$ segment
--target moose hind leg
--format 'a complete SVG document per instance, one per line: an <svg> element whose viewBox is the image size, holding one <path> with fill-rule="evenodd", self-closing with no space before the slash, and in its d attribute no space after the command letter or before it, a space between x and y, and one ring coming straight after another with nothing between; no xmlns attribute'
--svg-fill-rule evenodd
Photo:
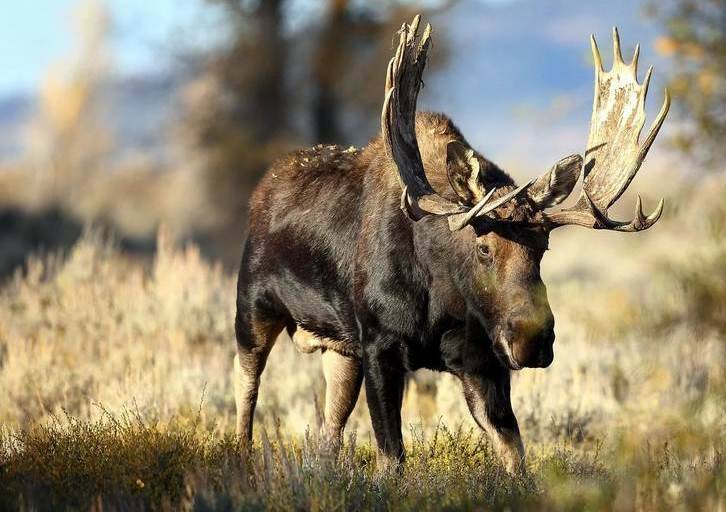
<svg viewBox="0 0 726 512"><path fill-rule="evenodd" d="M241 440L248 443L252 441L253 420L258 394L260 378L265 367L268 355L284 325L284 321L254 318L247 322L238 314L236 323L237 341L237 354L234 359L234 379L235 397L237 418L236 423L236 431Z"/></svg>
<svg viewBox="0 0 726 512"><path fill-rule="evenodd" d="M401 413L404 385L405 372L396 343L391 343L380 337L368 345L364 351L363 367L367 402L379 451L378 465L382 469L394 468L399 469L404 461L405 457L401 427Z"/></svg>
<svg viewBox="0 0 726 512"><path fill-rule="evenodd" d="M322 358L323 371L326 384L324 418L324 424L322 430L323 441L334 454L340 446L345 425L356 404L359 395L363 377L361 362L354 357L346 356L329 349L323 351Z"/></svg>

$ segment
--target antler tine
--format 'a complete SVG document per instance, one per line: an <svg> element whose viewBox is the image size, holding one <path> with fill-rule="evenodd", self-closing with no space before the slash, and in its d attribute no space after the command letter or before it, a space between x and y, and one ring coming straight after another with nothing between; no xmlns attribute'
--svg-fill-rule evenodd
<svg viewBox="0 0 726 512"><path fill-rule="evenodd" d="M462 213L449 216L448 218L449 226L451 231L457 231L464 228L482 210L486 204L497 190L494 186L486 195L486 196L467 212Z"/></svg>
<svg viewBox="0 0 726 512"><path fill-rule="evenodd" d="M537 179L533 179L528 182L518 187L490 204L486 205L486 208L481 209L476 215L481 216L493 211L504 204L516 197L529 188Z"/></svg>
<svg viewBox="0 0 726 512"><path fill-rule="evenodd" d="M671 100L670 93L666 87L664 90L664 98L663 103L659 112L651 126L648 134L641 146L638 156L638 166L641 164L655 139L665 119L670 108Z"/></svg>
<svg viewBox="0 0 726 512"><path fill-rule="evenodd" d="M631 167L628 172L627 179L622 188L622 192L626 189L634 178L641 166L661 127L664 122L670 107L671 99L668 89L664 88L664 98L663 103L656 118L651 125L648 134L641 144ZM652 71L652 66L651 66L645 79L642 92L642 96L640 101L644 104Z"/></svg>
<svg viewBox="0 0 726 512"><path fill-rule="evenodd" d="M456 231L461 229L467 225L476 217L483 217L510 201L521 194L529 188L536 180L533 179L511 191L490 203L488 202L498 188L494 187L486 195L486 196L467 212L449 216L449 226L452 231Z"/></svg>
<svg viewBox="0 0 726 512"><path fill-rule="evenodd" d="M427 23L426 27L424 28L424 32L421 38L419 45L419 52L424 51L422 47L426 44L426 52L430 44L432 28L430 24Z"/></svg>
<svg viewBox="0 0 726 512"><path fill-rule="evenodd" d="M613 27L612 31L613 43L613 68L617 67L616 66L624 64L621 51L621 47L619 35L617 27Z"/></svg>
<svg viewBox="0 0 726 512"><path fill-rule="evenodd" d="M642 88L643 86L642 100L645 101L649 87L649 86L653 71L653 67L654 66L650 65L647 70L643 81Z"/></svg>
<svg viewBox="0 0 726 512"><path fill-rule="evenodd" d="M420 14L416 14L413 19L410 25L408 32L408 40L413 41L417 35L418 30L420 23L421 18Z"/></svg>
<svg viewBox="0 0 726 512"><path fill-rule="evenodd" d="M430 43L431 27L427 26L417 45L420 16L416 15L410 25L402 24L397 49L387 68L385 97L381 117L382 139L385 151L393 160L403 187L402 203L409 217L416 219L426 214L434 214L443 215L463 212L465 208L442 197L433 190L426 176L416 138L415 126L417 97L422 84L421 79Z"/></svg>
<svg viewBox="0 0 726 512"><path fill-rule="evenodd" d="M666 89L663 104L643 142L638 141L645 122L645 103L653 68L649 68L641 85L637 80L637 68L640 50L640 45L636 46L632 61L627 65L623 64L618 29L613 27L613 67L607 72L602 70L602 63L594 36L591 40L596 71L595 92L590 130L588 138L582 194L573 208L562 210L547 216L550 227L572 224L598 229L605 229L621 231L639 231L651 227L661 216L664 204L662 198L653 214L646 217L642 210L642 200L638 199L633 220L629 222L620 222L608 218L607 211L624 192L637 174L664 121L670 106L670 95Z"/></svg>
<svg viewBox="0 0 726 512"><path fill-rule="evenodd" d="M637 79L637 70L640 51L640 44L638 43L635 48L633 56L631 62L629 66L633 69L633 72L636 77L636 81Z"/></svg>
<svg viewBox="0 0 726 512"><path fill-rule="evenodd" d="M637 196L634 219L629 222L616 221L611 219L595 205L585 192L583 195L586 206L582 208L562 210L546 216L545 224L551 229L565 225L576 225L592 229L610 230L624 232L636 232L646 230L655 224L660 218L663 212L665 201L661 198L654 212L647 216L643 213L641 196Z"/></svg>
<svg viewBox="0 0 726 512"><path fill-rule="evenodd" d="M601 57L594 34L591 34L590 39L591 43L591 47L594 63L595 68L597 73L604 71Z"/></svg>
<svg viewBox="0 0 726 512"><path fill-rule="evenodd" d="M385 94L388 95L391 91L393 87L393 66L394 62L392 58L387 65L386 79L385 88ZM385 114L385 108L384 111Z"/></svg>
<svg viewBox="0 0 726 512"><path fill-rule="evenodd" d="M644 214L642 206L642 199L638 194L636 202L634 219L630 223L614 221L605 217L605 224L607 229L624 232L636 232L648 229L658 221L662 214L665 202L664 199L661 198L656 208L652 214L648 216Z"/></svg>

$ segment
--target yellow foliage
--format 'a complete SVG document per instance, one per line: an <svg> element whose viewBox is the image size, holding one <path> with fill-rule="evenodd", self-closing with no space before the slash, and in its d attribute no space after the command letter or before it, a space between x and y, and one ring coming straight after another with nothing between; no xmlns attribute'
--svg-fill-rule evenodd
<svg viewBox="0 0 726 512"><path fill-rule="evenodd" d="M719 80L723 80L723 77L719 78L713 69L708 68L704 68L698 75L698 82L699 88L703 94L708 95L713 94L715 90Z"/></svg>
<svg viewBox="0 0 726 512"><path fill-rule="evenodd" d="M679 46L677 41L674 38L666 36L659 36L654 41L654 47L657 52L661 55L666 56L670 56L674 55L677 51Z"/></svg>
<svg viewBox="0 0 726 512"><path fill-rule="evenodd" d="M705 52L704 47L694 41L685 41L677 39L673 37L665 36L660 36L655 39L653 44L656 51L659 54L667 57L671 57L677 54L696 60L700 60L704 58Z"/></svg>
<svg viewBox="0 0 726 512"><path fill-rule="evenodd" d="M87 84L76 81L69 80L63 77L57 66L49 72L41 85L40 95L41 107L43 113L50 125L50 129L57 133L61 134L77 126L89 98L89 93Z"/></svg>

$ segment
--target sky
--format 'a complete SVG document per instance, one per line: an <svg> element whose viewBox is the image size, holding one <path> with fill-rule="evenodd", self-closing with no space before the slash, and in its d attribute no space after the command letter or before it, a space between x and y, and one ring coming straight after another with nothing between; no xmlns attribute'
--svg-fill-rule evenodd
<svg viewBox="0 0 726 512"><path fill-rule="evenodd" d="M589 36L595 34L607 70L612 62L612 26L619 27L624 59L629 60L636 44L641 43L639 76L641 81L648 65L653 64L655 69L649 95L647 124L654 117L662 102L665 77L670 64L655 53L653 43L661 32L657 22L644 16L638 3L631 0L609 0L605 9L605 2L562 0L523 0L497 3L462 1L441 15L450 46L456 49L446 68L439 71L422 95L421 108L443 111L452 117L473 146L506 169L535 175L542 171L534 165L550 165L564 155L582 152L586 141L592 102L594 73L592 65ZM667 122L664 135L671 129Z"/></svg>
<svg viewBox="0 0 726 512"><path fill-rule="evenodd" d="M3 71L0 75L0 96L33 90L52 63L68 53L72 44L72 11L85 0L37 0L5 2L0 28L0 61L3 65ZM104 4L110 12L113 23L110 41L117 68L120 74L146 73L154 70L159 64L159 55L167 49L170 35L187 28L189 37L204 37L203 23L212 23L215 12L207 6L202 9L203 0L105 0ZM568 2L554 1L536 2L517 0L474 0L465 3L467 13L459 21L464 25L474 25L477 33L489 33L488 38L501 40L503 35L521 37L521 32L509 30L511 25L495 22L483 24L481 14L488 11L493 13L519 10L520 27L528 27L533 15L540 18L545 31L549 31L552 39L563 44L578 43L582 37L580 28L605 27L610 23L628 22L639 17L638 2L615 0L604 9L602 2L572 0ZM318 9L314 0L293 0L294 10L311 12ZM572 10L572 14L563 16L567 10ZM553 18L548 20L548 10ZM563 3L568 6L563 12ZM215 37L210 30L209 37Z"/></svg>
<svg viewBox="0 0 726 512"><path fill-rule="evenodd" d="M641 67L656 64L648 113L658 110L668 64L658 57L652 47L660 29L656 22L643 16L639 1L625 0L594 1L578 0L461 0L431 17L435 37L447 37L447 47L454 50L444 67L429 77L419 107L449 113L475 147L502 165L516 168L559 158L563 151L574 153L582 150L572 143L584 138L589 120L593 77L590 60L589 35L595 33L607 66L611 55L610 31L614 24L620 28L624 54L629 57L637 41L641 43ZM120 77L163 75L180 44L196 48L211 45L220 37L218 15L206 0L104 0L112 21L109 43L115 71ZM16 96L32 97L50 66L69 53L73 44L73 9L86 0L38 0L6 2L0 22L0 106L5 98ZM289 0L294 20L317 15L326 3L313 0Z"/></svg>
<svg viewBox="0 0 726 512"><path fill-rule="evenodd" d="M0 60L3 70L0 74L0 97L33 91L49 67L56 61L69 53L73 44L73 12L84 0L37 0L33 1L4 1L2 18L0 22ZM170 34L190 26L206 22L204 18L214 14L208 9L201 10L199 0L106 0L104 3L113 21L109 40L117 71L123 75L153 72L159 64L159 55L166 52ZM204 31L195 31L196 37Z"/></svg>

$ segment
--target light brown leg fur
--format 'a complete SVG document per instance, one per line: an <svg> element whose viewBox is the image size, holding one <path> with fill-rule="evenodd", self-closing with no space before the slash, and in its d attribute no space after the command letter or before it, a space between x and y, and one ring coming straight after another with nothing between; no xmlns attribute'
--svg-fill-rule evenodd
<svg viewBox="0 0 726 512"><path fill-rule="evenodd" d="M236 427L237 434L243 442L251 442L252 438L253 422L254 413L257 400L261 374L264 369L268 355L283 327L283 323L261 323L253 322L249 339L251 343L244 345L238 343L238 352L234 359L234 381L237 416Z"/></svg>
<svg viewBox="0 0 726 512"><path fill-rule="evenodd" d="M360 360L355 355L355 348L347 343L320 337L310 332L298 327L291 338L297 349L304 353L311 353L318 350L322 350L322 358L323 372L326 383L324 417L324 422L321 432L321 437L331 452L335 453L340 446L345 425L357 401L362 381L362 370Z"/></svg>
<svg viewBox="0 0 726 512"><path fill-rule="evenodd" d="M362 370L360 361L355 358L342 355L329 349L323 352L322 357L323 371L326 383L324 422L322 430L322 437L332 451L336 451L340 446L345 425L356 404L360 391L362 380Z"/></svg>

